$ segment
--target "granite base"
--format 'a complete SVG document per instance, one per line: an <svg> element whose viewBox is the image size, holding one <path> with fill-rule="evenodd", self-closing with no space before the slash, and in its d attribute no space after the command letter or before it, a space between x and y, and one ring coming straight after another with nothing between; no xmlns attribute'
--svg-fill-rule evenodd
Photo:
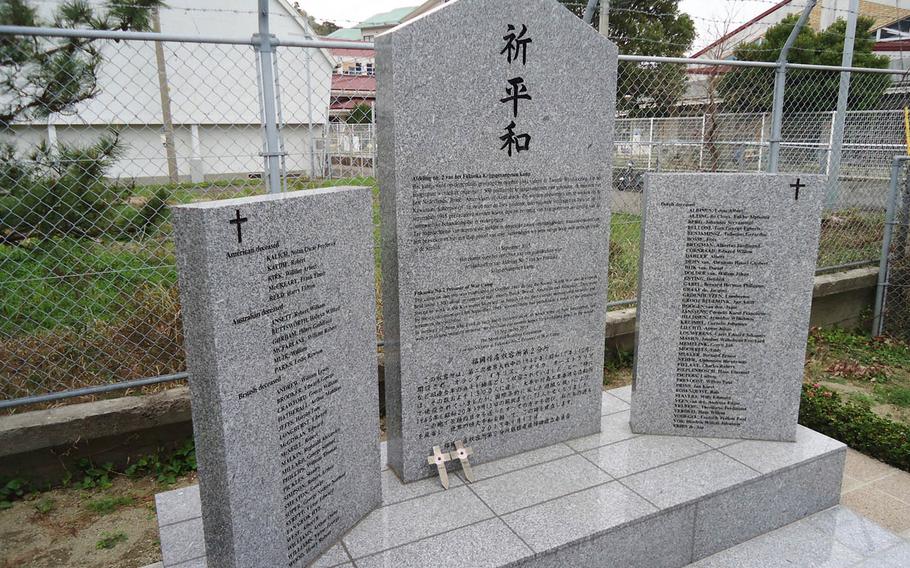
<svg viewBox="0 0 910 568"><path fill-rule="evenodd" d="M618 389L603 394L602 432L474 467L477 481L468 485L457 471L447 492L433 478L403 485L388 467L381 469L383 505L369 514L313 565L320 568L355 565L359 568L437 566L507 567L608 566L682 567L832 507L838 504L846 449L841 443L800 426L795 443L637 435L629 429L629 389ZM206 566L198 487L190 487L156 495L164 568L198 568Z"/></svg>

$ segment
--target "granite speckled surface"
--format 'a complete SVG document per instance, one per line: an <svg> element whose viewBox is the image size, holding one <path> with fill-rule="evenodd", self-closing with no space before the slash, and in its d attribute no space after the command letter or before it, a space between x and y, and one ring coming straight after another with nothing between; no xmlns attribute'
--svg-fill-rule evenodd
<svg viewBox="0 0 910 568"><path fill-rule="evenodd" d="M836 505L845 452L844 446L810 430L799 434L795 443L788 443L789 456L783 455L776 442L734 441L718 450L693 439L683 452L675 448L680 437L606 435L607 443L581 452L572 449L573 440L477 466L483 480L467 485L457 472L451 491L427 481L404 485L389 471L384 481L385 503L343 537L330 559L322 558L317 566L331 566L330 562L354 562L357 566L403 568L461 566L553 568L654 567L677 568ZM899 539L840 508L827 516L808 519L818 539L848 547L850 560L860 561L890 551ZM180 566L181 554L194 554L189 543L202 541L198 504L194 507L191 489L158 495L159 515L173 524L160 527L165 568ZM764 445L780 468L760 471L729 456L761 452ZM612 453L628 456L612 474L600 467L614 462L599 459ZM824 547L808 547L804 559L823 553ZM167 528L175 524L184 526L179 539ZM568 472L562 485L560 472Z"/></svg>
<svg viewBox="0 0 910 568"><path fill-rule="evenodd" d="M464 439L474 450L472 462L477 464L599 431L607 283L610 187L617 56L616 47L554 0L457 0L377 37L378 182L381 189L386 401L390 467L407 483L436 473L425 461L435 444L450 449L455 440ZM539 356L549 361L581 348L579 382L566 387L551 380L557 366L530 374ZM511 370L522 380L544 381L546 392L523 407L540 390L521 388L495 399L514 379L494 376ZM519 39L530 39L525 53L504 51L510 31ZM501 355L519 350L518 367L492 368ZM503 149L511 122L514 136L531 136ZM493 387L475 388L487 378L495 378Z"/></svg>
<svg viewBox="0 0 910 568"><path fill-rule="evenodd" d="M380 502L380 454L375 442L379 400L376 388L375 301L371 196L370 188L341 187L185 205L173 208L176 245L200 485L172 498L175 503L160 502L163 539L175 544L163 549L164 562L189 561L207 554L211 564L224 568L259 565L305 567ZM201 507L202 519L175 522L190 508ZM208 537L205 547L196 537L203 523Z"/></svg>
<svg viewBox="0 0 910 568"><path fill-rule="evenodd" d="M637 433L790 441L795 438L820 226L820 217L826 184L823 176L788 174L650 174L646 176L632 405L632 430Z"/></svg>

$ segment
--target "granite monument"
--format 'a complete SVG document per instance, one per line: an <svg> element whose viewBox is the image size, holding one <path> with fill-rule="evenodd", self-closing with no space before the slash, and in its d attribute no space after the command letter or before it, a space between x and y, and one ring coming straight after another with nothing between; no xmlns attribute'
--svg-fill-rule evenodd
<svg viewBox="0 0 910 568"><path fill-rule="evenodd" d="M179 275L208 566L227 568L258 566L304 567L335 543L339 537L380 503L379 453L377 446L378 396L376 383L375 292L370 188L333 188L184 205L173 209Z"/></svg>
<svg viewBox="0 0 910 568"><path fill-rule="evenodd" d="M825 184L823 176L787 174L649 174L646 178L631 423L635 433L791 441L795 439Z"/></svg>
<svg viewBox="0 0 910 568"><path fill-rule="evenodd" d="M377 37L377 123L379 127L378 167L383 223L383 301L389 466L406 482L436 473L428 458L436 445L448 453L458 439L473 448L472 463L479 463L599 431L608 257L609 206L617 57L617 48L555 0L457 0Z"/></svg>

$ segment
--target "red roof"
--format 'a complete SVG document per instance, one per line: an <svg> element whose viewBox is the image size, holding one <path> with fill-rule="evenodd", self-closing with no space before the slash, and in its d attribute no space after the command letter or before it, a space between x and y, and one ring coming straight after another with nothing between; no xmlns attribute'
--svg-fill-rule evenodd
<svg viewBox="0 0 910 568"><path fill-rule="evenodd" d="M367 75L352 75L332 74L332 90L353 91L362 91L371 93L375 93L376 89L376 77Z"/></svg>
<svg viewBox="0 0 910 568"><path fill-rule="evenodd" d="M880 41L875 43L873 47L873 51L878 52L891 52L910 51L910 40L896 40L894 41Z"/></svg>
<svg viewBox="0 0 910 568"><path fill-rule="evenodd" d="M375 57L375 50L366 48L330 48L331 55L340 57L344 56L353 57Z"/></svg>
<svg viewBox="0 0 910 568"><path fill-rule="evenodd" d="M749 27L792 2L792 0L782 0L782 1L728 33L692 55L691 58L698 58L716 46L721 45L728 40Z"/></svg>

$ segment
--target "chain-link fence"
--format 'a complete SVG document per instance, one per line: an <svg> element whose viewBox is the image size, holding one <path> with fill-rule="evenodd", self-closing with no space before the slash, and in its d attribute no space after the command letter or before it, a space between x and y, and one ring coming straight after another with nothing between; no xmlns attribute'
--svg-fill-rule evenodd
<svg viewBox="0 0 910 568"><path fill-rule="evenodd" d="M910 156L905 155L894 158L891 173L890 188L885 218L885 230L881 250L880 268L872 330L873 335L885 334L910 341Z"/></svg>
<svg viewBox="0 0 910 568"><path fill-rule="evenodd" d="M338 184L371 185L378 205L375 177L376 126L372 112L376 84L371 72L353 78L336 68L344 45L322 42L273 42L270 68L264 71L257 41L141 41L123 38L59 37L6 33L0 37L0 233L0 402L101 385L158 383L184 377L180 314L167 205L267 192L269 165L277 159L283 191ZM634 302L637 284L643 174L649 171L765 171L771 143L770 86L774 69L664 60L638 61L621 61L614 155L610 296L613 308ZM835 69L794 69L786 102L780 151L782 171L824 173L833 177L818 262L821 269L876 261L881 247L890 163L894 154L905 152L901 77L874 72L853 74L854 93L845 119L841 160L831 159L839 142L834 101L839 72ZM273 80L279 152L269 150L263 82ZM76 56L76 63L44 64L61 51ZM63 105L60 92L78 100Z"/></svg>

